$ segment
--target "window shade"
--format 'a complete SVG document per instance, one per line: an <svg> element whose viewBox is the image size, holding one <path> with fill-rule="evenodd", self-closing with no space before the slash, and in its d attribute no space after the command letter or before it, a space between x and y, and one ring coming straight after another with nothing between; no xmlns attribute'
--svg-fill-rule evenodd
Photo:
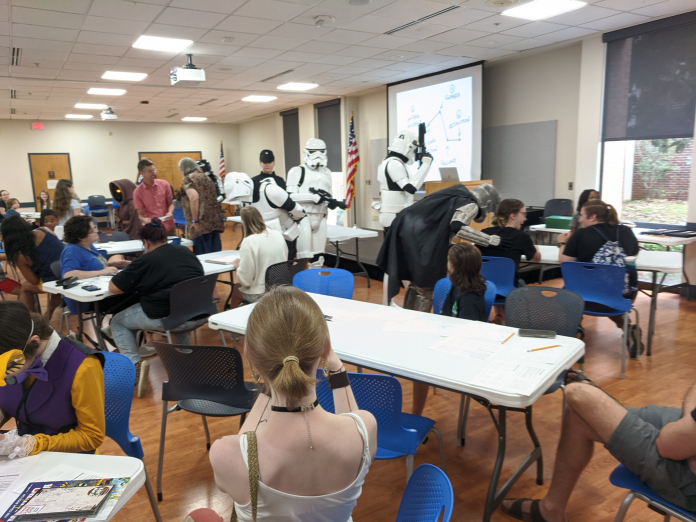
<svg viewBox="0 0 696 522"><path fill-rule="evenodd" d="M327 147L328 167L331 171L340 172L342 169L341 144L341 136L340 99L320 103L315 105L317 116L318 135L316 137L324 141Z"/></svg>
<svg viewBox="0 0 696 522"><path fill-rule="evenodd" d="M694 132L694 118L696 111L696 23L692 22L611 41L607 43L607 54L603 135L604 140L640 140L693 137Z"/></svg>
<svg viewBox="0 0 696 522"><path fill-rule="evenodd" d="M289 170L294 167L300 164L300 153L299 122L298 109L293 109L281 113L283 130L284 156L284 162L286 177Z"/></svg>

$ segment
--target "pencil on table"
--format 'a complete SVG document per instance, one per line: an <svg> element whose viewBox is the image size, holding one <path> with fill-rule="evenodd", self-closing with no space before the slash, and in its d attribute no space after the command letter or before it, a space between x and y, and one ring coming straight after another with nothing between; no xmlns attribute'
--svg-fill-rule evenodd
<svg viewBox="0 0 696 522"><path fill-rule="evenodd" d="M560 345L552 345L550 346L542 347L529 350L526 350L529 352L533 352L548 349L562 346Z"/></svg>
<svg viewBox="0 0 696 522"><path fill-rule="evenodd" d="M514 336L514 332L512 333L503 341L502 342L501 344L503 344L507 342L508 340Z"/></svg>

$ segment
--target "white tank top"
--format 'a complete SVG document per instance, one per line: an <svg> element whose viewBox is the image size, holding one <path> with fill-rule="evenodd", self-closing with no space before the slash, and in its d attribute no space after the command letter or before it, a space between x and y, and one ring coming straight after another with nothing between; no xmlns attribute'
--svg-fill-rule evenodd
<svg viewBox="0 0 696 522"><path fill-rule="evenodd" d="M299 496L281 492L266 485L259 479L257 502L257 521L262 522L285 522L289 520L304 522L352 522L351 514L361 493L363 483L371 462L367 430L362 420L358 415L351 413L340 414L352 417L363 440L363 451L361 465L357 476L353 482L343 490L325 495L313 496ZM240 522L252 522L251 501L242 506L235 502L235 511ZM240 438L240 447L245 463L248 468L247 453L247 437L244 433Z"/></svg>

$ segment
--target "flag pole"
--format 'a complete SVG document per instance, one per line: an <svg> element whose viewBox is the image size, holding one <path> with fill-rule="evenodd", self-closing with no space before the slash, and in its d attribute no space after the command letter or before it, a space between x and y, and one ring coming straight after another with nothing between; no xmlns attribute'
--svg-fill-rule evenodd
<svg viewBox="0 0 696 522"><path fill-rule="evenodd" d="M352 204L353 208L353 222L354 220L353 226L357 228L357 189L354 188L353 193L353 200ZM359 166L359 162L356 168L356 172L354 178L354 187L355 185L355 180L357 177ZM353 120L355 114L351 110L351 120ZM357 134L355 137L356 144L357 146ZM354 127L354 120L353 125Z"/></svg>

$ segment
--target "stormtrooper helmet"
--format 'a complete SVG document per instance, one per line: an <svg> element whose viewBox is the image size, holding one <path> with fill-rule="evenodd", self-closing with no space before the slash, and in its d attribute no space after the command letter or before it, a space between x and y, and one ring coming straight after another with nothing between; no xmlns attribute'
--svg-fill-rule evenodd
<svg viewBox="0 0 696 522"><path fill-rule="evenodd" d="M501 200L499 193L491 184L485 183L472 188L470 191L477 203L481 211L475 221L479 223L482 223L490 212L495 212Z"/></svg>
<svg viewBox="0 0 696 522"><path fill-rule="evenodd" d="M253 198L253 183L251 179L247 174L240 172L231 172L225 175L224 182L225 197L224 202L230 204L236 204L242 202L246 202L251 203Z"/></svg>
<svg viewBox="0 0 696 522"><path fill-rule="evenodd" d="M405 130L398 133L388 148L388 150L404 156L408 159L407 164L412 165L415 159L415 154L418 147L418 137L415 133Z"/></svg>
<svg viewBox="0 0 696 522"><path fill-rule="evenodd" d="M312 138L307 141L303 155L303 161L309 168L314 169L321 167L326 167L328 163L328 158L326 154L326 145L323 140Z"/></svg>

